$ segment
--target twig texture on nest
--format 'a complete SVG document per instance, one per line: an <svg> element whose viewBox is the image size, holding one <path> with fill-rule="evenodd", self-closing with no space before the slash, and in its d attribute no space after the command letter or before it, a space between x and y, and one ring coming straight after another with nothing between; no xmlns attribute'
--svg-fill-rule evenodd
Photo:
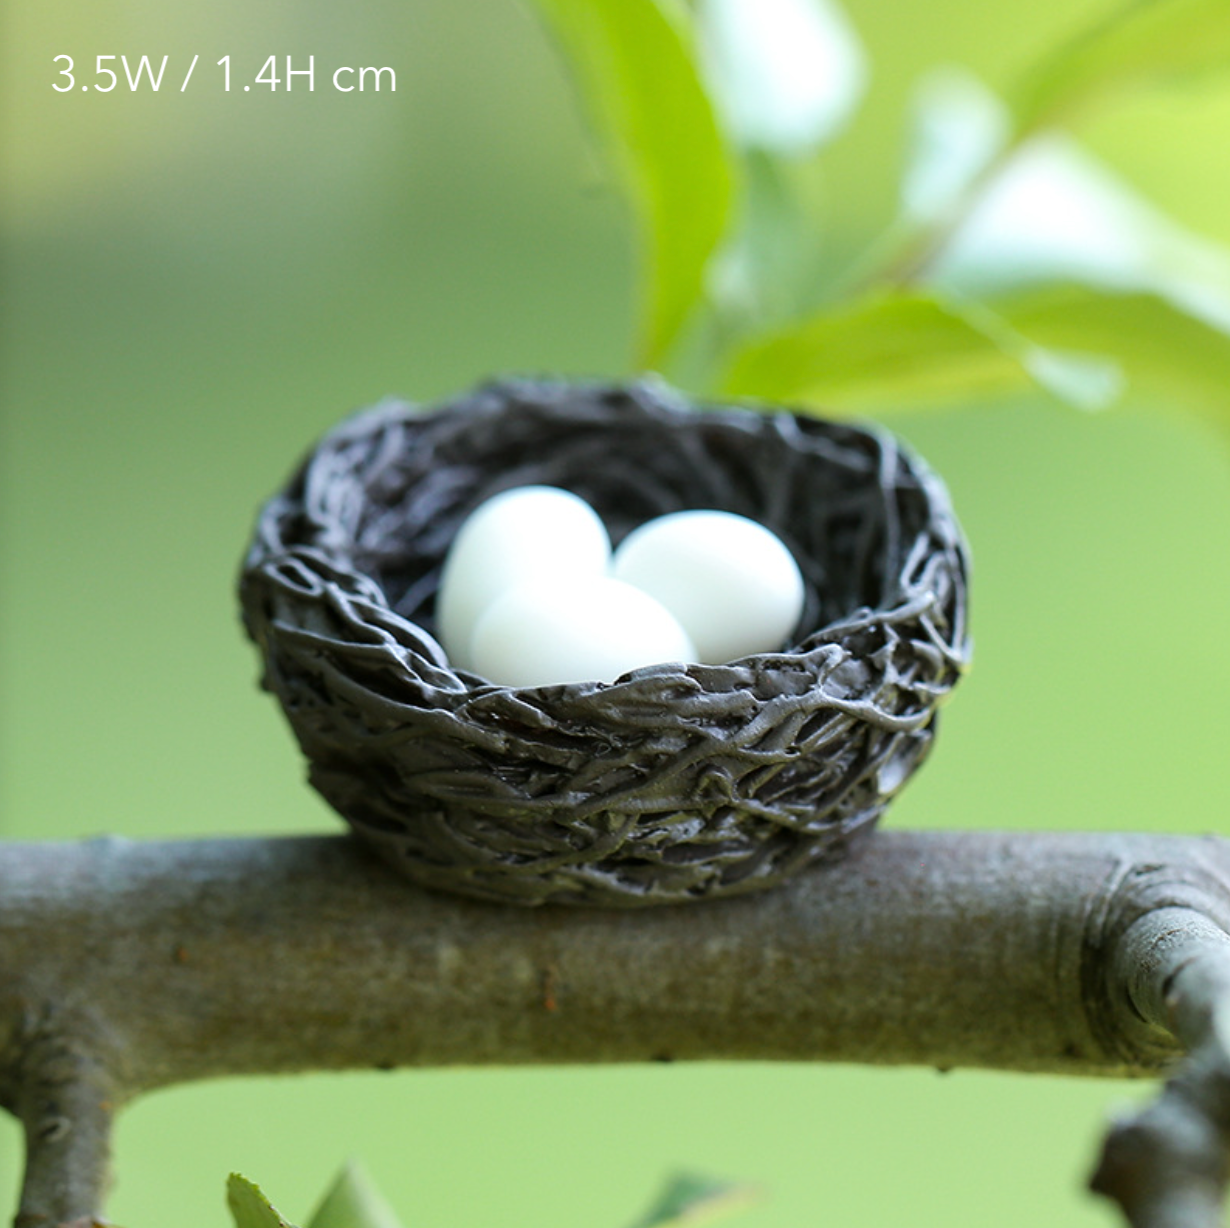
<svg viewBox="0 0 1230 1228"><path fill-rule="evenodd" d="M418 883L494 900L605 905L667 903L768 887L804 866L836 854L870 826L931 746L937 707L967 663L965 547L942 484L887 433L787 414L691 405L659 383L601 386L544 381L501 381L435 410L389 402L350 420L325 438L260 516L240 582L245 624L264 656L264 685L276 694L311 765L310 781L362 837ZM526 484L556 485L584 497L604 519L616 544L640 522L683 508L725 509L760 521L784 539L801 567L808 592L804 615L788 649L718 666L667 664L637 670L616 681L513 690L453 668L434 637L434 600L444 554L461 523L481 502L502 490Z"/></svg>

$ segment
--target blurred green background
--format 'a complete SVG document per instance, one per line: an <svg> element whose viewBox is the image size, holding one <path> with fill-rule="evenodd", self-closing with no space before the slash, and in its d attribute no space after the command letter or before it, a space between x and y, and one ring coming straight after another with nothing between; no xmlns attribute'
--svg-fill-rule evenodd
<svg viewBox="0 0 1230 1228"><path fill-rule="evenodd" d="M0 605L0 836L65 840L107 832L143 838L338 830L338 823L303 783L302 766L238 627L232 582L257 506L318 434L350 410L391 393L435 399L499 371L625 374L632 330L634 248L627 213L581 123L564 73L529 11L513 0L177 3L5 0L0 48L0 207L3 211ZM291 1216L304 1218L344 1159L360 1156L408 1226L511 1225L622 1227L637 1217L668 1170L682 1167L762 1183L769 1199L742 1219L751 1228L836 1223L1108 1225L1113 1217L1080 1190L1106 1110L1144 1087L979 1073L715 1064L709 1067L417 1072L223 1082L163 1092L130 1108L119 1127L112 1219L129 1226L222 1224L225 1173L246 1172ZM935 757L889 818L900 826L1224 831L1230 807L1225 696L1230 692L1230 447L1206 427L1154 406L1090 417L1027 401L890 419L947 479L974 548L976 668L949 708ZM846 6L871 52L871 91L859 119L824 157L816 174L835 254L860 246L892 212L907 94L921 70L957 61L1002 86L1054 39L1109 7L1100 0L943 0L924 6L853 0ZM1084 131L1092 149L1187 225L1230 242L1230 83L1195 92L1138 97ZM81 93L97 54L170 56L161 92ZM241 92L269 54L317 59L317 90ZM327 80L338 65L395 67L397 92L337 94ZM15 1205L21 1138L11 1121L0 1122L0 1205ZM75 57L77 89L52 90L61 53ZM232 56L232 93L224 94L217 59Z"/></svg>

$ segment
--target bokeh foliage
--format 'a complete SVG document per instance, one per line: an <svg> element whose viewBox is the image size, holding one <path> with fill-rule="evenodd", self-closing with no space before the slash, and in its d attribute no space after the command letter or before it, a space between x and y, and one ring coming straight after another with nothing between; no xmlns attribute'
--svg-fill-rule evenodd
<svg viewBox="0 0 1230 1228"><path fill-rule="evenodd" d="M666 361L690 323L707 332L718 390L839 412L844 409L915 408L1012 395L1026 382L1077 408L1103 408L1133 392L1166 397L1230 430L1230 408L1215 392L1230 373L1230 249L1190 234L1088 162L1069 136L1070 126L1128 93L1190 83L1230 70L1230 11L1218 0L1147 0L1123 4L1044 53L1000 99L968 73L920 83L896 216L843 269L799 277L827 220L819 209L812 218L789 186L790 162L823 150L860 101L862 53L827 0L777 0L765 5L699 0L690 9L672 0L541 0L539 6L560 33L639 207L646 287L641 353L651 367ZM773 290L784 279L798 288L781 321ZM816 88L821 65L833 84Z"/></svg>

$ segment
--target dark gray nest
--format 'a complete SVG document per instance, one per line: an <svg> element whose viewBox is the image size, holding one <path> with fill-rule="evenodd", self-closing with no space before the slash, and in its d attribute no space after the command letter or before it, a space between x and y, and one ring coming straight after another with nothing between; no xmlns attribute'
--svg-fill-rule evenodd
<svg viewBox="0 0 1230 1228"><path fill-rule="evenodd" d="M502 380L436 410L389 402L346 422L322 441L283 491L264 507L240 582L245 625L265 658L264 686L276 694L311 765L310 781L366 841L418 883L494 900L609 905L668 903L764 888L842 849L872 825L931 745L936 709L967 663L965 547L942 484L888 434L799 416L719 407L695 408L657 382L616 387ZM433 607L442 561L459 524L484 500L503 489L526 484L560 485L590 502L618 541L642 521L679 508L721 508L761 521L789 545L806 579L806 611L789 648L719 666L666 664L637 670L616 682L511 689L452 667L434 637Z"/></svg>

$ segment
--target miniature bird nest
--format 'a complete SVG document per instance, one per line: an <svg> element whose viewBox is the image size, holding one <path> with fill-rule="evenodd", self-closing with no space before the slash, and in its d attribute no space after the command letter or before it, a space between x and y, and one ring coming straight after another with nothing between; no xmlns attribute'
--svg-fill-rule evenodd
<svg viewBox="0 0 1230 1228"><path fill-rule="evenodd" d="M330 432L261 513L240 582L245 626L264 657L263 686L276 695L310 764L310 781L362 838L417 883L491 900L609 906L679 902L762 889L845 849L872 825L930 747L937 708L966 664L966 549L942 484L888 433L786 413L691 405L659 383L598 386L502 380L435 410L387 402ZM720 508L762 522L791 548L806 582L805 611L788 648L719 665L668 663L635 670L614 681L509 689L452 666L435 637L434 603L444 556L461 523L481 502L504 489L529 484L562 486L591 503L617 543L643 521L683 508Z"/></svg>

